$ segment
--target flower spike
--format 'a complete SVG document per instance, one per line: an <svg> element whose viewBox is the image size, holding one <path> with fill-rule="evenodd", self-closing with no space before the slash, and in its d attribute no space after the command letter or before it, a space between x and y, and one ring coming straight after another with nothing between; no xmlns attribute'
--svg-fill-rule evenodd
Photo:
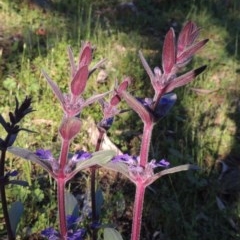
<svg viewBox="0 0 240 240"><path fill-rule="evenodd" d="M203 40L198 42L195 42L199 34L200 30L195 23L188 22L180 33L177 43L175 37L175 31L171 28L168 32L165 38L163 47L162 56L162 72L159 67L155 67L153 72L152 71L142 53L139 53L141 61L151 81L152 86L155 92L154 102L158 102L164 94L173 90L177 87L183 86L191 81L200 73L206 68L205 66L195 70L189 72L177 78L177 72L182 68L186 66L192 58L194 54L204 46L208 41L208 39Z"/></svg>

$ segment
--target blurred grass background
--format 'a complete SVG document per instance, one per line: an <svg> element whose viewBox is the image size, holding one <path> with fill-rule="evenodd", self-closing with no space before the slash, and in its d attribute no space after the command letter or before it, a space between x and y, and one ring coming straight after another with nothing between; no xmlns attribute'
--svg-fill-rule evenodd
<svg viewBox="0 0 240 240"><path fill-rule="evenodd" d="M37 132L36 134L21 133L15 145L34 150L39 147L51 149L57 154L59 147L57 131L61 118L61 112L56 99L41 74L41 69L45 69L63 91L68 91L69 68L66 50L67 46L71 45L77 57L82 41L90 41L95 47L93 63L107 57L107 63L91 77L85 94L86 98L97 92L101 93L113 87L116 79L120 81L126 76L130 76L134 79L130 90L134 95L150 97L152 92L149 80L141 65L137 51L142 50L151 67L161 66L161 50L165 34L171 26L178 33L185 22L189 20L195 21L202 29L201 38L210 38L208 45L195 56L189 67L193 68L207 64L208 69L189 85L175 91L178 96L178 101L172 112L155 126L150 157L158 159L167 158L173 166L185 163L193 163L200 166L201 170L197 172L180 173L173 176L167 176L152 185L152 191L147 191L143 221L142 239L181 240L209 239L213 240L240 239L239 228L239 214L240 166L239 149L240 125L239 116L240 112L239 91L240 71L239 60L240 2L236 0L138 0L132 2L116 0L51 0L0 0L0 48L1 52L0 65L0 111L4 116L13 108L15 95L22 101L26 95L32 95L34 102L33 107L37 110L25 119L23 126ZM8 196L10 202L16 199L21 200L25 206L24 217L19 228L19 239L40 231L48 226L56 224L56 208L54 184L42 170L23 160L9 156L7 167L20 170L19 178L27 180L31 184L28 188L10 187ZM105 189L105 208L103 208L103 222L108 223L112 218L126 240L130 238L130 229L127 223L131 220L128 207L133 199L134 189L129 182L125 181L122 189L117 186L118 191L112 191L112 184ZM119 116L109 134L110 139L122 150L136 155L139 151L142 124L134 113L130 112ZM90 142L85 128L76 140L71 149L84 148L90 150L94 149ZM83 111L82 118L86 119L90 114L96 122L101 118L100 107L95 105ZM216 167L217 160L222 160L230 167L219 181L221 169ZM215 197L220 198L224 208L220 210ZM120 214L113 209L121 204ZM88 174L80 182L87 182ZM100 73L107 77L100 79Z"/></svg>

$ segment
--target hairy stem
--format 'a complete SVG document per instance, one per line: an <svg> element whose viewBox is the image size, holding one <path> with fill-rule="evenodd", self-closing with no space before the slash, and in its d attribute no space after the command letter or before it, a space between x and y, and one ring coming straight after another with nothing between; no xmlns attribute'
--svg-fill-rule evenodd
<svg viewBox="0 0 240 240"><path fill-rule="evenodd" d="M58 178L57 181L57 189L58 203L59 221L60 229L60 233L62 237L63 240L67 239L67 228L66 221L65 204L65 182L64 178Z"/></svg>
<svg viewBox="0 0 240 240"><path fill-rule="evenodd" d="M145 185L141 182L143 181L138 181L136 184L136 190L134 204L133 210L133 214L132 231L131 240L138 240L140 239L141 227L142 215L144 199L145 189Z"/></svg>
<svg viewBox="0 0 240 240"><path fill-rule="evenodd" d="M152 133L153 128L154 124L155 123L151 122L149 123L144 123L143 133L141 145L140 156L140 165L144 168L148 161L149 150L150 144Z"/></svg>
<svg viewBox="0 0 240 240"><path fill-rule="evenodd" d="M67 239L67 227L66 222L65 203L65 175L64 170L68 160L69 143L70 142L66 140L62 140L61 152L59 160L59 171L57 179L56 178L57 184L57 195L58 205L59 219L60 229L60 233L63 239Z"/></svg>

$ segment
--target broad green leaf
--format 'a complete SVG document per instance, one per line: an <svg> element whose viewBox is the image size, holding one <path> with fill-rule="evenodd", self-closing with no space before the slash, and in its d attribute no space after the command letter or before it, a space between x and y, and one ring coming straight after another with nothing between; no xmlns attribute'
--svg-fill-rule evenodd
<svg viewBox="0 0 240 240"><path fill-rule="evenodd" d="M79 206L77 200L74 196L74 195L67 191L65 191L65 209L66 215L69 215L77 217L79 216Z"/></svg>
<svg viewBox="0 0 240 240"><path fill-rule="evenodd" d="M120 162L108 162L108 163L104 165L100 165L104 168L115 171L121 173L125 176L131 180L130 173L129 175L128 165Z"/></svg>
<svg viewBox="0 0 240 240"><path fill-rule="evenodd" d="M10 208L9 211L9 217L11 225L12 233L13 231L14 236L16 235L16 231L18 224L20 221L20 219L23 213L24 207L23 209L23 204L21 202L17 201L13 203L12 203Z"/></svg>
<svg viewBox="0 0 240 240"><path fill-rule="evenodd" d="M91 158L83 161L79 161L77 164L75 169L70 173L68 175L66 179L67 180L71 179L72 177L80 171L84 169L89 168L89 167L97 165L102 166L104 165L111 160L116 153L112 150L104 150L100 151L93 153Z"/></svg>
<svg viewBox="0 0 240 240"><path fill-rule="evenodd" d="M147 185L149 185L155 181L159 178L165 175L172 174L178 172L192 170L199 170L200 168L198 166L190 164L184 164L186 165L182 165L170 168L163 170L160 172L156 174L149 180Z"/></svg>
<svg viewBox="0 0 240 240"><path fill-rule="evenodd" d="M96 190L96 213L98 217L101 215L101 211L104 200L102 191L100 188Z"/></svg>
<svg viewBox="0 0 240 240"><path fill-rule="evenodd" d="M104 231L104 240L123 240L122 236L121 235L118 231L113 228L105 228Z"/></svg>
<svg viewBox="0 0 240 240"><path fill-rule="evenodd" d="M33 152L29 151L29 150L17 147L12 146L8 148L7 151L15 155L38 164L52 175L52 170L50 165L43 161Z"/></svg>

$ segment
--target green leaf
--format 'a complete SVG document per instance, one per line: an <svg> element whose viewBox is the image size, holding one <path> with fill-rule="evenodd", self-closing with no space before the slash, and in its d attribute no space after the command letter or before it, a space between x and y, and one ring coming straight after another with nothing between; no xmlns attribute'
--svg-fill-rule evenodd
<svg viewBox="0 0 240 240"><path fill-rule="evenodd" d="M18 224L20 221L20 219L23 213L24 207L23 209L23 204L21 202L17 201L13 203L12 202L9 212L9 217L11 225L12 233L13 231L14 236L16 235L16 231Z"/></svg>
<svg viewBox="0 0 240 240"><path fill-rule="evenodd" d="M104 200L102 191L100 188L96 190L96 213L98 217L101 215L101 211Z"/></svg>
<svg viewBox="0 0 240 240"><path fill-rule="evenodd" d="M105 228L104 231L104 240L123 240L122 236L121 235L118 231L113 228Z"/></svg>
<svg viewBox="0 0 240 240"><path fill-rule="evenodd" d="M128 165L124 163L118 162L110 162L104 165L100 165L104 168L115 171L121 173L125 176L131 180L130 173L129 175Z"/></svg>
<svg viewBox="0 0 240 240"><path fill-rule="evenodd" d="M79 161L77 164L75 169L70 173L68 175L66 179L66 181L70 179L76 174L80 171L82 170L96 165L103 166L112 159L115 154L116 154L115 151L111 150L103 150L101 151L100 151L93 153L91 158L83 161Z"/></svg>
<svg viewBox="0 0 240 240"><path fill-rule="evenodd" d="M155 181L159 178L165 175L172 174L178 172L192 170L197 170L201 169L197 166L192 164L186 164L182 165L170 168L163 170L158 173L157 173L151 177L151 180L150 178L147 185L149 185Z"/></svg>
<svg viewBox="0 0 240 240"><path fill-rule="evenodd" d="M11 147L8 148L7 151L15 155L38 164L48 172L52 175L52 170L50 165L43 161L34 153L26 149L11 146Z"/></svg>
<svg viewBox="0 0 240 240"><path fill-rule="evenodd" d="M69 215L77 217L79 216L79 206L77 200L74 196L74 195L67 191L65 191L65 209L66 215Z"/></svg>

